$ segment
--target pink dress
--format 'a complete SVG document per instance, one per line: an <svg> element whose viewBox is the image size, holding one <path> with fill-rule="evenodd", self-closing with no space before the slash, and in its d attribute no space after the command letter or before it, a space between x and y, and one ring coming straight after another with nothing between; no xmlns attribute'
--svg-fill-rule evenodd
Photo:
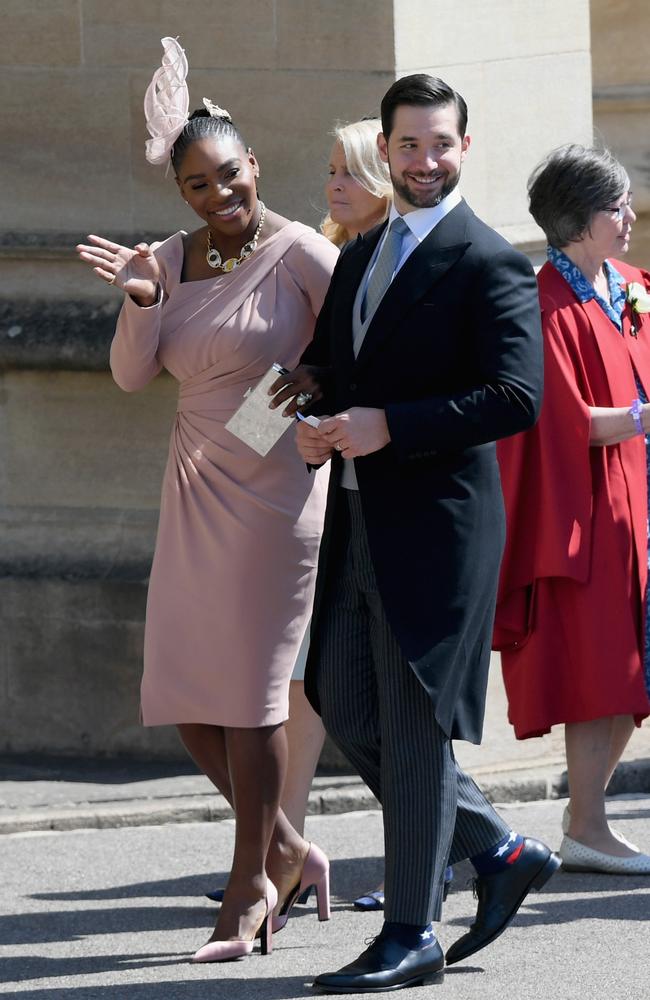
<svg viewBox="0 0 650 1000"><path fill-rule="evenodd" d="M163 483L159 527L148 593L141 705L144 725L199 723L251 728L277 724L288 718L288 682L309 619L326 497L326 476L309 474L297 451L291 426L266 456L262 458L223 427L243 399L243 394L276 362L293 368L311 337L339 251L312 230L294 221L265 241L253 257L229 275L180 283L183 258L182 232L174 235L154 249L161 268L162 301L143 309L126 296L111 349L111 366L116 383L128 392L142 388L164 367L179 381L179 401Z"/></svg>

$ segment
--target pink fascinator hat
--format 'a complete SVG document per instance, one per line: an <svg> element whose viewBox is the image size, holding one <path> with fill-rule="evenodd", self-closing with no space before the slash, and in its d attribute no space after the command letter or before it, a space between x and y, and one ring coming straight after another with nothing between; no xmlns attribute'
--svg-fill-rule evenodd
<svg viewBox="0 0 650 1000"><path fill-rule="evenodd" d="M172 147L188 121L189 93L186 81L188 70L188 63L183 49L175 38L165 36L161 41L164 51L161 67L156 70L146 92L144 100L144 110L147 128L152 138L145 142L145 157L151 163L157 165L168 164Z"/></svg>

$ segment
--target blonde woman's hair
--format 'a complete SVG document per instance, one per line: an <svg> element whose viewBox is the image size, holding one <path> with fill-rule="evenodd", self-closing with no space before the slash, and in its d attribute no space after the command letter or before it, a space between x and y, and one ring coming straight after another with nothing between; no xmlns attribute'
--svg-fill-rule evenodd
<svg viewBox="0 0 650 1000"><path fill-rule="evenodd" d="M335 140L341 144L344 152L347 168L352 177L371 194L378 198L387 200L381 221L388 217L391 205L392 191L388 165L381 160L377 146L377 136L381 129L381 122L375 118L370 118L343 125L337 125L331 133ZM333 221L328 213L321 225L321 232L334 244L340 248L351 238L345 227Z"/></svg>

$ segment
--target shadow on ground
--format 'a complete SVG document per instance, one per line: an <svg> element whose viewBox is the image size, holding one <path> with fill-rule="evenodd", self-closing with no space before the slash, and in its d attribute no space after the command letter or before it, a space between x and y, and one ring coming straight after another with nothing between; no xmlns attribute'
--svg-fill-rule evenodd
<svg viewBox="0 0 650 1000"><path fill-rule="evenodd" d="M216 905L205 898L205 893L226 885L228 872L209 873L190 875L177 878L156 880L106 888L30 894L29 899L57 901L96 901L121 899L195 897L209 907ZM331 881L337 896L343 899L352 899L377 885L383 877L383 859L378 857L332 860L331 865Z"/></svg>
<svg viewBox="0 0 650 1000"><path fill-rule="evenodd" d="M230 1000L253 1000L258 997L267 1000L291 1000L295 998L316 996L310 982L303 976L235 979L224 976L221 968L212 981L206 981L202 971L202 978L194 981L185 977L153 983L119 983L119 1000L203 1000L213 992ZM72 997L76 1000L116 1000L116 985L103 986L47 988L40 988L19 993L21 1000L68 1000Z"/></svg>
<svg viewBox="0 0 650 1000"><path fill-rule="evenodd" d="M577 883L572 887L566 886L556 891L564 892L572 891L576 894L570 898L552 899L547 892L538 896L528 895L523 906L518 912L514 922L516 926L559 925L584 920L602 920L606 922L614 920L647 922L649 906L649 895L641 890L650 888L650 881L646 878L633 879L622 877L614 886L615 878L611 876L602 876L608 880L595 887ZM444 922L449 926L466 926L472 922L473 916L453 918ZM602 892L606 888L610 890L606 895L594 896L593 892Z"/></svg>
<svg viewBox="0 0 650 1000"><path fill-rule="evenodd" d="M116 785L186 775L195 775L201 773L189 758L176 761L141 761L123 758L98 759L37 755L0 755L0 781L58 781Z"/></svg>

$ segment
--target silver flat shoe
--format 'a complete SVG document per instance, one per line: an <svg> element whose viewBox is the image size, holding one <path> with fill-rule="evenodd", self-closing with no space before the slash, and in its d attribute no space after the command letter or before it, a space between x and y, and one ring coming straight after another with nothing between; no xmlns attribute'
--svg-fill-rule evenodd
<svg viewBox="0 0 650 1000"><path fill-rule="evenodd" d="M630 875L650 875L650 855L639 853L632 857L618 857L595 850L569 837L564 835L558 852L562 860L563 870L577 872L597 872L609 874Z"/></svg>
<svg viewBox="0 0 650 1000"><path fill-rule="evenodd" d="M610 832L618 841L630 849L639 853L641 853L640 848L631 842L619 831L610 826ZM562 815L562 832L566 835L569 829L571 816L570 804L567 804Z"/></svg>

